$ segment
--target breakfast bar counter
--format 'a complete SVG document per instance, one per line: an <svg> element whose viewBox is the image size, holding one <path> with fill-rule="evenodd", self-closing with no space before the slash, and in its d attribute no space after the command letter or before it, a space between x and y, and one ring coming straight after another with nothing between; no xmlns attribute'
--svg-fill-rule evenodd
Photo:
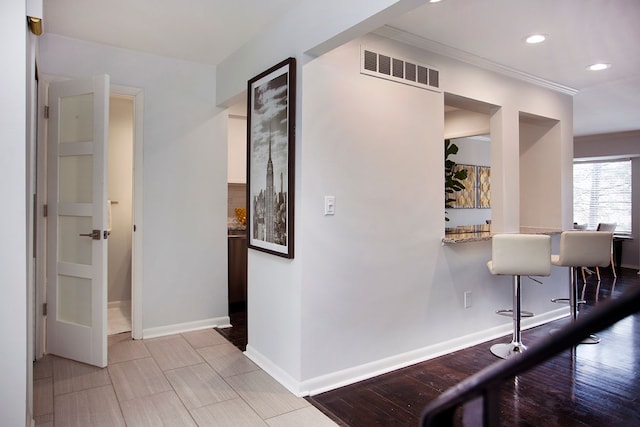
<svg viewBox="0 0 640 427"><path fill-rule="evenodd" d="M443 243L450 244L464 243L491 240L492 234L489 224L484 224L480 225L472 225L449 228L445 230L445 235L442 240ZM549 235L560 234L563 230L555 229L538 228L530 227L520 227L520 233L533 234L545 234Z"/></svg>

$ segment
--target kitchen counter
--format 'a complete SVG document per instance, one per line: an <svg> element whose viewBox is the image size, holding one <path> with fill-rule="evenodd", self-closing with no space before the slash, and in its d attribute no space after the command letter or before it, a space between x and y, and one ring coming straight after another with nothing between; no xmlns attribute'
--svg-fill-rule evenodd
<svg viewBox="0 0 640 427"><path fill-rule="evenodd" d="M491 239L490 224L481 224L479 225L469 225L450 228L445 228L445 236L443 239L443 243L460 243L482 241Z"/></svg>
<svg viewBox="0 0 640 427"><path fill-rule="evenodd" d="M442 240L443 243L452 244L485 241L491 240L492 234L489 225L471 225L452 228L445 231L445 235ZM555 229L528 227L521 227L519 232L523 234L547 234L549 235L560 234L563 230Z"/></svg>

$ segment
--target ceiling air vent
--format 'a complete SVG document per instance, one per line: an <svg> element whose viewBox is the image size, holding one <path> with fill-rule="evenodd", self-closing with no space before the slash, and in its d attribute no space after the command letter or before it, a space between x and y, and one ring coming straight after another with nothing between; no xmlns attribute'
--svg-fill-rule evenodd
<svg viewBox="0 0 640 427"><path fill-rule="evenodd" d="M414 86L435 91L440 92L439 71L431 66L417 64L413 62L383 54L375 52L372 50L361 47L361 73L364 74Z"/></svg>

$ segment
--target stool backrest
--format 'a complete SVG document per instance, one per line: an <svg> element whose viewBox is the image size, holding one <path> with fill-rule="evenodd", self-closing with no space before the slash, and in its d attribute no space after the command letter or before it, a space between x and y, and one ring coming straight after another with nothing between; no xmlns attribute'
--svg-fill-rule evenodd
<svg viewBox="0 0 640 427"><path fill-rule="evenodd" d="M597 227L597 231L606 231L615 232L617 225L617 223L599 223Z"/></svg>
<svg viewBox="0 0 640 427"><path fill-rule="evenodd" d="M566 231L561 234L558 262L553 263L557 265L577 267L585 266L594 267L605 267L609 265L611 256L613 233L604 231Z"/></svg>
<svg viewBox="0 0 640 427"><path fill-rule="evenodd" d="M509 275L525 275L546 276L550 275L551 267L551 245L550 236L537 234L497 234L492 237L492 259L488 265L492 274Z"/></svg>

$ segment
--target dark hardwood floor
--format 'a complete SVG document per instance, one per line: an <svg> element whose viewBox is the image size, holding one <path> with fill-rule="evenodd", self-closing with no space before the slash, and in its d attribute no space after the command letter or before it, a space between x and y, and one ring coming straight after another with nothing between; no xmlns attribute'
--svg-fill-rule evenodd
<svg viewBox="0 0 640 427"><path fill-rule="evenodd" d="M552 359L503 385L501 399L501 418L504 426L640 426L640 312L600 332L601 343L594 345L580 345L564 352ZM423 407L441 393L474 373L499 360L488 351L494 342L507 342L509 336L491 341L348 386L310 397L309 401L342 426L358 427L387 426L418 426ZM619 296L627 289L640 286L640 277L634 269L619 269L617 280L613 280L609 269L601 269L602 280L598 286L595 274L590 276L584 289L584 299L588 302L582 308L583 314L599 302ZM550 330L566 324L568 318L522 332L523 341L528 344L547 337Z"/></svg>
<svg viewBox="0 0 640 427"><path fill-rule="evenodd" d="M242 351L246 351L247 339L247 318L246 303L235 303L229 305L229 316L232 327L228 328L217 328L217 331L221 334L234 345Z"/></svg>

